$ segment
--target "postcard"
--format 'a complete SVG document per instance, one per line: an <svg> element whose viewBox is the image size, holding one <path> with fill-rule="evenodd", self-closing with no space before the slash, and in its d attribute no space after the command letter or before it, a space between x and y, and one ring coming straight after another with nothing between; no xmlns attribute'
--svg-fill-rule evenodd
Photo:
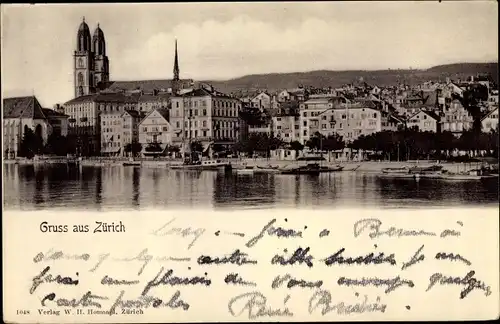
<svg viewBox="0 0 500 324"><path fill-rule="evenodd" d="M500 266L498 166L498 8L494 2L318 2L1 5L3 243L3 311L5 323L108 323L365 321L486 320L500 317Z"/></svg>

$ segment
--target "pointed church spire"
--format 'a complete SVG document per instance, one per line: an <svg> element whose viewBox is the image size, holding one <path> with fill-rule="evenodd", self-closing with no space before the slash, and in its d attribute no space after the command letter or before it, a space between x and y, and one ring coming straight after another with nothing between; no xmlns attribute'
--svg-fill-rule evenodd
<svg viewBox="0 0 500 324"><path fill-rule="evenodd" d="M175 50L174 67L173 71L174 75L174 80L177 81L179 80L179 72L180 74L179 67L178 59L177 42L177 38L175 41Z"/></svg>

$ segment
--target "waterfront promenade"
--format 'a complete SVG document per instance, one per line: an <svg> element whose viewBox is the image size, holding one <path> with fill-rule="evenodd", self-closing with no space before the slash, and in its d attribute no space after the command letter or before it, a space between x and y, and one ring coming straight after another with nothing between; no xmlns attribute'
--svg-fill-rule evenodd
<svg viewBox="0 0 500 324"><path fill-rule="evenodd" d="M327 166L343 165L345 171L349 171L354 170L362 172L380 172L384 168L394 168L417 165L422 167L429 166L436 164L436 160L414 160L410 161L321 161L322 165ZM309 162L304 161L284 160L261 158L235 158L233 159L221 159L219 160L229 162L236 168L247 166L251 167L254 166L265 167L270 166L278 166L282 168L303 165ZM124 162L128 161L128 158L108 158L98 157L96 158L85 158L80 161L82 166L121 166ZM182 159L150 159L138 158L137 161L141 161L141 167L154 168L167 168L172 165L177 165L182 164ZM39 165L65 163L69 160L65 158L52 158L48 159L31 160L23 159L12 159L3 161L4 164ZM440 162L444 170L451 172L464 172L470 170L480 168L481 162L460 163L456 162Z"/></svg>

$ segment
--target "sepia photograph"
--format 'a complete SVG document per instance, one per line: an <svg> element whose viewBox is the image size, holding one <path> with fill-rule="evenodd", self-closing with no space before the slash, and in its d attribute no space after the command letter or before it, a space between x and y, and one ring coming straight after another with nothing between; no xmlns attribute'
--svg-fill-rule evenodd
<svg viewBox="0 0 500 324"><path fill-rule="evenodd" d="M71 208L101 210L115 209L216 208L342 207L357 206L388 208L498 204L498 78L496 21L490 3L444 3L440 4L282 3L233 4L154 4L137 7L126 4L4 6L2 23L3 153L5 209Z"/></svg>
<svg viewBox="0 0 500 324"><path fill-rule="evenodd" d="M499 141L498 5L497 1L338 1L268 2L1 4L1 50L4 309L4 321L14 323L122 323L266 321L451 320L493 319L499 317Z"/></svg>

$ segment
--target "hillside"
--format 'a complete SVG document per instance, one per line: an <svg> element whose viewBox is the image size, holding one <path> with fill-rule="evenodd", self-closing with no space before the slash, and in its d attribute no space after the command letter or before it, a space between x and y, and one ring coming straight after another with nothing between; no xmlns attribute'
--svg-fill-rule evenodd
<svg viewBox="0 0 500 324"><path fill-rule="evenodd" d="M255 91L261 89L267 89L271 91L290 88L294 88L301 84L305 86L326 87L339 87L344 84L356 82L361 76L368 84L384 86L395 85L404 81L406 83L410 85L427 81L445 81L447 77L454 79L464 79L471 75L479 73L489 73L497 85L498 83L498 63L460 63L436 66L425 70L400 70L352 71L331 71L323 70L319 71L288 73L278 73L254 75L250 75L225 81L205 81L212 84L220 91L227 93L245 91Z"/></svg>

